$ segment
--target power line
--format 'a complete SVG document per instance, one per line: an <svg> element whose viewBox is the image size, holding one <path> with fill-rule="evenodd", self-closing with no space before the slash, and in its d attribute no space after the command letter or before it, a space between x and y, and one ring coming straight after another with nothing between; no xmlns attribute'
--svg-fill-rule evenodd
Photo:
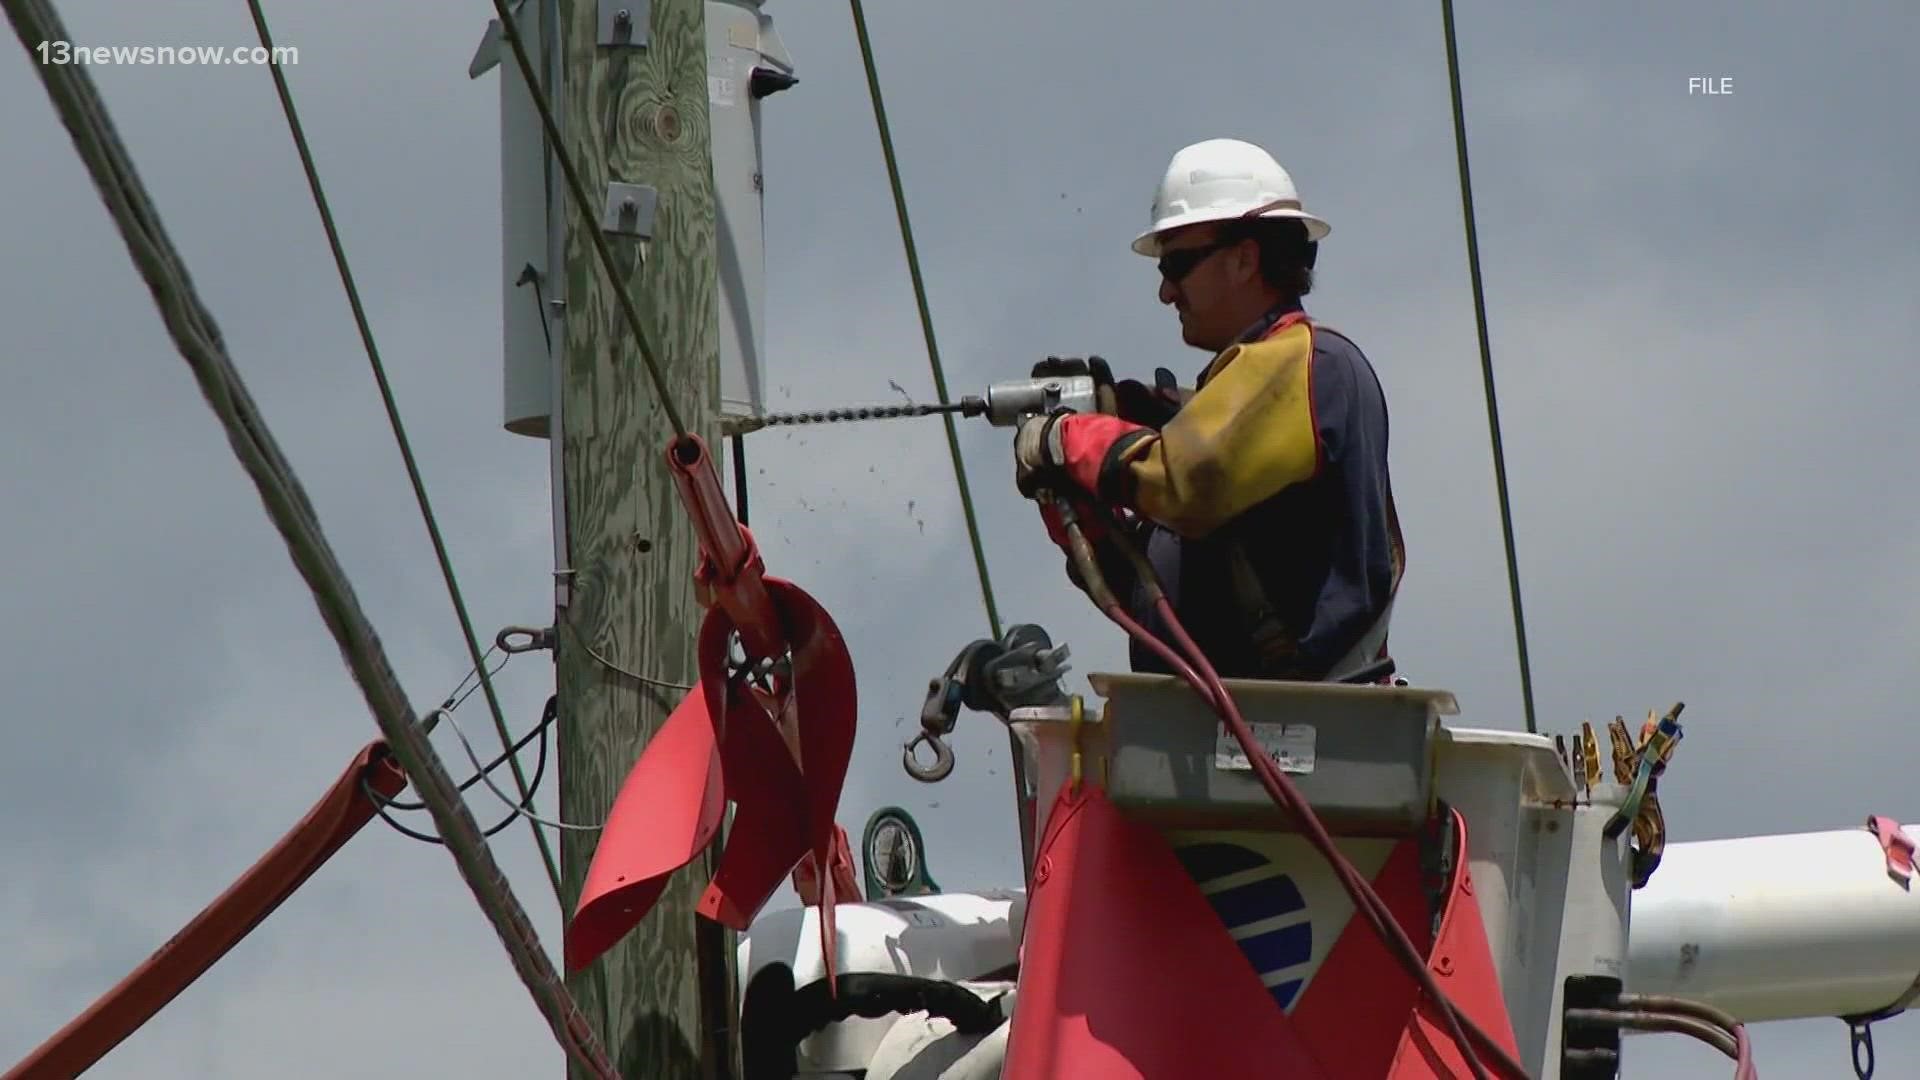
<svg viewBox="0 0 1920 1080"><path fill-rule="evenodd" d="M502 708L483 657L449 555L433 511L341 241L281 65L268 64L270 72L355 321L418 504L476 670L480 678L503 748L512 746ZM564 907L565 901L558 866L544 832L534 823L530 824L558 903ZM272 55L274 46L260 0L247 0L261 44ZM522 801L532 800L532 791L516 756L509 753L508 760Z"/></svg>
<svg viewBox="0 0 1920 1080"><path fill-rule="evenodd" d="M861 0L850 0L852 13L913 287L938 401L941 407L952 408L938 351L916 247L910 225L902 183ZM953 415L949 411L941 415L991 636L998 641L1003 635ZM1015 798L1023 862L1030 862L1036 842L1034 812L1024 797ZM1010 766L1015 794L1023 797L1028 784L1024 751L1014 733L1009 730Z"/></svg>
<svg viewBox="0 0 1920 1080"><path fill-rule="evenodd" d="M1504 455L1496 397L1472 196L1460 77L1451 0L1442 0L1442 9L1460 185L1474 307L1504 543L1527 731L1537 733L1537 726Z"/></svg>
<svg viewBox="0 0 1920 1080"><path fill-rule="evenodd" d="M851 8L893 196L938 401L943 407L951 404L932 325L925 287L906 207L904 193L876 69L861 0L850 0ZM986 612L993 638L1000 639L1002 632L954 420L950 414L943 414L942 418Z"/></svg>

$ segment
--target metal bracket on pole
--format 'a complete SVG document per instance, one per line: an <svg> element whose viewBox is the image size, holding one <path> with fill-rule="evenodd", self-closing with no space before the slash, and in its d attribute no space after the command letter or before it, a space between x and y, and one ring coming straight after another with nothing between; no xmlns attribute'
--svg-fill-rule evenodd
<svg viewBox="0 0 1920 1080"><path fill-rule="evenodd" d="M599 25L597 43L601 46L647 47L650 39L651 0L598 0L598 13Z"/></svg>
<svg viewBox="0 0 1920 1080"><path fill-rule="evenodd" d="M600 224L603 231L618 235L627 235L648 239L652 238L658 195L656 189L644 185L610 182Z"/></svg>

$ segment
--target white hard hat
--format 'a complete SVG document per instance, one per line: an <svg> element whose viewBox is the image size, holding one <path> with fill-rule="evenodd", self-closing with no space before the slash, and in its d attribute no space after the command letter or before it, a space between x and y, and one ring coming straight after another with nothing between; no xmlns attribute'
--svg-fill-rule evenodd
<svg viewBox="0 0 1920 1080"><path fill-rule="evenodd" d="M1161 234L1183 226L1242 217L1265 206L1261 218L1294 218L1304 223L1309 241L1315 243L1330 232L1330 224L1303 209L1292 178L1264 149L1238 139L1211 139L1179 149L1170 162L1154 198L1151 227L1133 242L1133 251L1158 258Z"/></svg>

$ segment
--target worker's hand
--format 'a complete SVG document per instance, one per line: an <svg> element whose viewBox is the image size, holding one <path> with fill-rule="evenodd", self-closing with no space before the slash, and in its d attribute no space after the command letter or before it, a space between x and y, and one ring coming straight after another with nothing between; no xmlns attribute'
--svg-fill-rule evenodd
<svg viewBox="0 0 1920 1080"><path fill-rule="evenodd" d="M1024 417L1016 427L1014 450L1017 489L1030 500L1042 489L1052 489L1064 492L1072 489L1073 481L1064 471L1065 456L1057 423L1070 414L1060 413Z"/></svg>
<svg viewBox="0 0 1920 1080"><path fill-rule="evenodd" d="M1155 373L1155 383L1152 387L1133 379L1120 381L1114 385L1117 414L1120 418L1158 430L1174 417L1191 393L1178 386L1175 376L1167 368L1158 368Z"/></svg>
<svg viewBox="0 0 1920 1080"><path fill-rule="evenodd" d="M1120 489L1107 490L1116 479L1125 487L1125 477L1108 474L1112 464L1124 469L1124 456L1128 448L1153 434L1145 427L1111 415L1062 412L1024 418L1016 428L1015 447L1016 482L1022 494L1032 499L1040 489L1051 489L1063 495L1099 496L1115 505L1126 505L1128 496Z"/></svg>
<svg viewBox="0 0 1920 1080"><path fill-rule="evenodd" d="M1098 356L1090 356L1086 358L1050 356L1033 366L1031 373L1034 378L1081 376L1089 376L1094 380L1097 411L1118 416L1114 389L1116 384L1108 362Z"/></svg>

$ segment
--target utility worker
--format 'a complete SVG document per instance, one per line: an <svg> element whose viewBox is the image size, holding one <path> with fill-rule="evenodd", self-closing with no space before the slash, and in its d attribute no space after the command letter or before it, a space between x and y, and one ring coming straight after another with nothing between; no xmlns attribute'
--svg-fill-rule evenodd
<svg viewBox="0 0 1920 1080"><path fill-rule="evenodd" d="M1217 139L1190 145L1172 156L1154 201L1150 228L1133 242L1133 251L1158 260L1160 301L1176 308L1185 343L1213 355L1188 392L1163 368L1151 388L1130 379L1115 386L1103 360L1047 360L1034 373L1082 371L1113 387L1114 415L1060 413L1023 421L1015 436L1016 472L1022 491L1030 496L1043 485L1073 501L1093 499L1130 512L1134 541L1143 545L1180 620L1222 677L1340 681L1387 658L1387 626L1405 558L1388 471L1388 414L1378 376L1349 338L1308 318L1302 307L1326 222L1303 209L1291 177L1267 152L1244 141ZM1123 561L1107 556L1102 570L1133 616L1162 639L1172 641ZM1135 671L1167 671L1160 659L1135 641L1131 658ZM1050 535L1065 543L1056 512L1043 504Z"/></svg>

